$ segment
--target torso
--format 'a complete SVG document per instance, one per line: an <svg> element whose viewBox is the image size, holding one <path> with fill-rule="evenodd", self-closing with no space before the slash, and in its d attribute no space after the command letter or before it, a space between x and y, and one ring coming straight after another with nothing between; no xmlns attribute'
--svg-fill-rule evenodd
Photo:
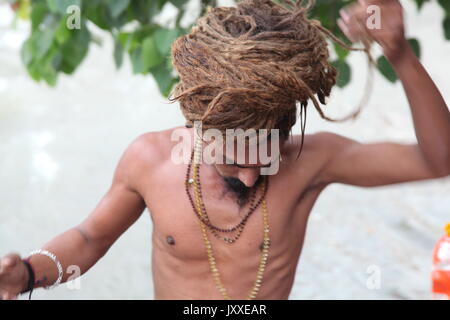
<svg viewBox="0 0 450 320"><path fill-rule="evenodd" d="M147 175L143 175L139 184L139 191L146 203L153 223L152 244L152 270L155 292L155 299L223 299L212 278L199 221L192 208L185 191L186 164L175 165L170 159L170 151L175 143L170 141L170 130L160 134L161 145L168 147L160 151L165 155L159 167ZM270 243L269 256L262 283L257 299L287 299L290 293L303 244L308 216L317 198L325 186L316 180L321 168L320 152L311 139L306 139L301 156L297 161L298 142L296 137L293 143L287 146L278 174L269 177L269 187L266 198L269 216L270 232ZM222 281L232 299L245 299L254 283L261 253L261 245L263 238L263 223L261 206L249 218L241 235L236 243L230 244L218 239L208 232ZM248 206L240 209L235 200L230 194L225 193L218 177L212 166L205 164L200 166L200 177L202 185L202 194L208 214L212 223L219 227L228 228L237 224L247 212Z"/></svg>

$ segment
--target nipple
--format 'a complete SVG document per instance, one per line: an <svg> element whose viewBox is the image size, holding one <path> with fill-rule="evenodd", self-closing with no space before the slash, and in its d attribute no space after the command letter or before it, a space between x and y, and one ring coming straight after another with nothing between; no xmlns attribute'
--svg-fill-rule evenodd
<svg viewBox="0 0 450 320"><path fill-rule="evenodd" d="M169 245L175 245L175 241L173 237L169 235L170 236L167 236L166 240Z"/></svg>

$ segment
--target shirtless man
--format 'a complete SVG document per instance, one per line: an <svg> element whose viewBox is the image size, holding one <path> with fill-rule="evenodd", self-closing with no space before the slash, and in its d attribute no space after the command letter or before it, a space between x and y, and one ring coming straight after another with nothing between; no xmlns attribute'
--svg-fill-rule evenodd
<svg viewBox="0 0 450 320"><path fill-rule="evenodd" d="M322 132L305 136L301 157L297 159L301 136L286 140L281 145L282 160L277 174L269 177L270 183L266 198L270 225L270 243L269 258L257 299L288 299L303 243L308 216L318 196L329 184L338 183L368 187L444 177L450 175L450 114L443 98L405 39L401 4L396 0L374 1L381 6L383 28L379 30L365 30L383 49L401 81L409 101L418 143L414 144L381 143L365 144L328 132ZM170 156L176 142L171 140L172 129L168 131L145 133L132 142L123 155L117 167L111 187L92 213L77 226L57 236L42 247L55 255L64 269L71 265L78 265L83 273L93 266L108 250L122 233L130 227L147 207L153 222L152 242L153 246L152 271L156 299L223 299L222 295L216 287L211 274L198 220L194 213L185 191L187 164L174 164ZM260 169L258 163L246 165L200 164L202 194L208 214L214 225L227 228L239 222L248 209L247 204L239 206L235 198L246 193L242 185L251 188L258 180ZM235 244L229 244L210 236L221 278L230 296L235 299L244 299L254 283L261 252L263 222L260 207L249 219L241 236ZM0 260L0 298L13 299L28 286L28 274L26 266L18 254L8 254ZM51 285L57 280L58 272L53 261L44 255L33 255L29 260L35 271L36 287ZM360 22L368 5L362 2L343 13L339 25L347 36L356 42L361 36ZM186 132L193 137L193 129L177 128ZM63 272L63 283L71 275Z"/></svg>

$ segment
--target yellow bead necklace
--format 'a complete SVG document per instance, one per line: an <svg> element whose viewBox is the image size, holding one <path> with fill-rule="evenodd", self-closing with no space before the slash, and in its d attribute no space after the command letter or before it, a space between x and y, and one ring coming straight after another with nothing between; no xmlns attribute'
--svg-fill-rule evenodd
<svg viewBox="0 0 450 320"><path fill-rule="evenodd" d="M262 250L255 282L247 297L247 300L255 299L261 287L263 276L268 259L270 243L269 232L268 210L267 209L266 199L262 199L263 225L263 229L264 233ZM214 255L212 247L207 234L207 229L203 220L198 220L201 228L202 234L206 249L211 272L216 286L226 300L230 300L231 299L226 289L223 285ZM197 182L201 153L198 145L200 139L196 139L196 144L194 156L193 178L190 180L188 175L187 178L186 185L192 185L194 190L195 206L199 215L203 217L202 208L202 203L200 191L200 187ZM263 193L265 193L268 186L268 176L266 182L263 186Z"/></svg>

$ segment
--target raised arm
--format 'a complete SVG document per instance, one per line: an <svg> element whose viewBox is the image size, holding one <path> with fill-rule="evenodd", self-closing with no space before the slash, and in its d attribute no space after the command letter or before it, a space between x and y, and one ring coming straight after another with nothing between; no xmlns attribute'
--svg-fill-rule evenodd
<svg viewBox="0 0 450 320"><path fill-rule="evenodd" d="M402 182L435 178L448 176L450 172L450 113L446 104L437 87L413 52L404 35L403 10L398 0L382 0L364 1L360 0L358 4L342 12L342 18L339 22L341 29L351 40L356 41L367 35L381 45L385 55L392 65L402 83L409 102L417 139L417 144L403 144L389 143L361 144L353 140L332 134L321 134L327 135L328 157L321 179L327 182L337 182L363 186L377 186ZM378 5L381 10L381 29L366 29L367 7L374 4Z"/></svg>
<svg viewBox="0 0 450 320"><path fill-rule="evenodd" d="M138 218L146 207L144 201L136 189L136 182L141 172L144 159L143 153L147 138L143 135L135 140L127 149L122 156L116 168L111 186L97 206L84 221L77 226L66 231L45 244L42 248L55 254L63 269L63 282L72 275L66 272L68 267L72 265L78 266L82 274L90 269L107 251L120 235L126 231ZM28 279L28 273L18 254L10 254L0 260L0 299L14 299L26 286ZM57 280L58 272L54 262L44 255L33 255L29 260L35 272L36 278L39 282L35 287L51 285Z"/></svg>

